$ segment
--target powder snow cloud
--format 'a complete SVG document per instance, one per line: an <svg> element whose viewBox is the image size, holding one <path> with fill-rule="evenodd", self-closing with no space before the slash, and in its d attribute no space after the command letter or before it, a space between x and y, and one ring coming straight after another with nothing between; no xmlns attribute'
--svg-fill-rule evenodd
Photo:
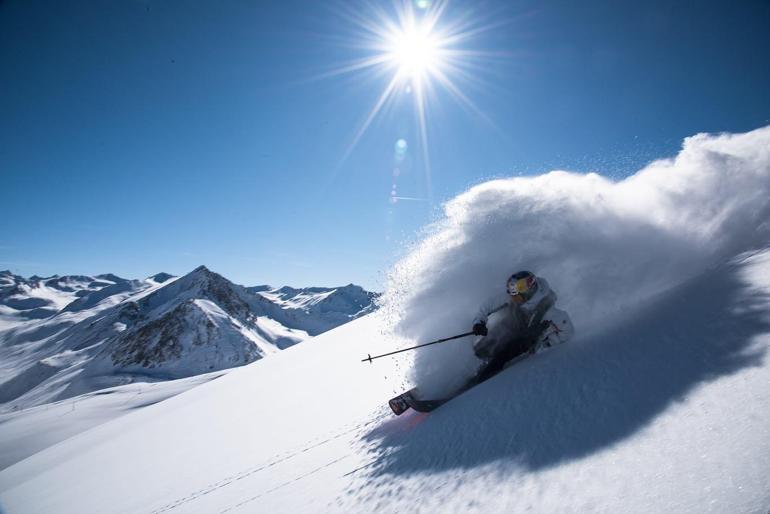
<svg viewBox="0 0 770 514"><path fill-rule="evenodd" d="M570 312L580 337L607 326L656 296L738 252L770 244L770 126L739 134L699 134L685 139L677 157L655 161L626 179L616 182L594 173L582 174L556 170L536 177L502 179L479 184L444 204L444 216L427 229L427 236L392 269L383 303L396 333L420 342L468 330L478 304L505 286L508 275L522 268L547 278L559 296L559 304ZM416 355L415 373L420 375L429 367L467 373L474 365L469 342L436 346ZM713 291L717 302L720 291Z"/></svg>

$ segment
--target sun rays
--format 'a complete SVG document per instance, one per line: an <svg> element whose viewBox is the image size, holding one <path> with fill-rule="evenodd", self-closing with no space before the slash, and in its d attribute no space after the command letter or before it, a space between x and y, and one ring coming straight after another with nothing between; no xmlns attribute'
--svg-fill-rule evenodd
<svg viewBox="0 0 770 514"><path fill-rule="evenodd" d="M430 106L436 99L440 87L465 108L487 119L462 90L459 84L476 81L479 62L486 53L463 47L488 28L479 26L478 20L468 14L449 20L446 1L417 0L413 1L401 0L387 10L376 4L363 4L364 8L354 11L347 7L341 7L340 14L349 20L358 33L351 45L365 52L365 56L329 72L326 76L349 74L385 76L384 85L350 141L342 160L347 158L377 117L392 107L396 99L403 95L410 95L418 128L420 152L425 170L427 193L431 196L431 175L428 145L428 130Z"/></svg>

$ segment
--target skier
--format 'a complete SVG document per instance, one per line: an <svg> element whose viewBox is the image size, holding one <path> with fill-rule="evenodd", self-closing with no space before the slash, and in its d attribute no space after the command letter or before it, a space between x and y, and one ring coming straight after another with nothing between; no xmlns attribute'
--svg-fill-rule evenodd
<svg viewBox="0 0 770 514"><path fill-rule="evenodd" d="M482 306L473 322L472 334L483 336L474 343L474 352L483 362L476 375L448 396L438 399L422 398L416 387L391 399L389 405L395 414L399 415L411 408L420 412L430 412L465 391L490 378L502 370L507 362L526 353L534 353L541 349L566 342L572 335L574 331L571 321L567 313L555 307L556 295L545 280L528 271L521 271L509 277L505 293L493 297ZM449 339L454 339L469 334L463 334ZM435 344L443 340L427 344Z"/></svg>
<svg viewBox="0 0 770 514"><path fill-rule="evenodd" d="M474 343L474 353L485 362L471 381L478 384L501 371L507 362L526 353L534 353L543 348L566 342L574 332L572 324L567 313L554 307L557 297L545 279L537 277L530 271L519 271L508 278L506 292L495 296L482 305L473 322L473 334L483 336ZM496 313L494 322L487 326L490 316Z"/></svg>

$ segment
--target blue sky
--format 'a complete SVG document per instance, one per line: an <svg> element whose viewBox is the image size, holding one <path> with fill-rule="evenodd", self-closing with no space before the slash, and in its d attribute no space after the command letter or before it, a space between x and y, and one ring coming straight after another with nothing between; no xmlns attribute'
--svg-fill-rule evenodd
<svg viewBox="0 0 770 514"><path fill-rule="evenodd" d="M372 55L353 19L376 19L376 9L392 12L392 2L120 1L67 2L11 0L0 3L0 268L26 275L115 273L134 278L164 271L180 275L202 263L241 284L339 285L350 282L381 290L385 272L422 227L436 217L442 202L483 180L562 168L623 178L654 158L676 154L683 137L706 131L745 131L770 123L770 2L481 1L448 3L437 26L462 18L487 29L453 46L481 53L455 81L478 111L464 107L439 85L429 99L427 125L430 183L412 94L400 89L348 153L359 128L393 74L385 69L323 76L351 61ZM398 196L415 200L390 201L394 185ZM397 141L406 141L406 152L396 152Z"/></svg>

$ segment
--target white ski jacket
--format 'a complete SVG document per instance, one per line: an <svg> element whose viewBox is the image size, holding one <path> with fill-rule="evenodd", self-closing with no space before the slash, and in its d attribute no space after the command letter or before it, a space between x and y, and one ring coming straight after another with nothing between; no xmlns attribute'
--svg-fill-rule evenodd
<svg viewBox="0 0 770 514"><path fill-rule="evenodd" d="M518 306L524 315L525 326L529 326L538 310L545 312L555 304L557 297L555 293L550 287L546 280L538 277L539 288L533 297ZM512 305L512 301L510 296L504 291L487 300L479 309L474 319L473 324L482 323L486 324L490 315Z"/></svg>
<svg viewBox="0 0 770 514"><path fill-rule="evenodd" d="M545 343L544 346L563 343L571 337L574 332L574 328L568 315L565 311L555 308L557 296L545 279L538 277L538 291L527 301L519 305L514 304L509 295L505 291L492 297L482 304L475 316L473 324L480 323L486 324L491 314L507 309L510 313L506 329L509 335L511 330L520 331L540 321L549 321L550 325L539 338L539 342Z"/></svg>

